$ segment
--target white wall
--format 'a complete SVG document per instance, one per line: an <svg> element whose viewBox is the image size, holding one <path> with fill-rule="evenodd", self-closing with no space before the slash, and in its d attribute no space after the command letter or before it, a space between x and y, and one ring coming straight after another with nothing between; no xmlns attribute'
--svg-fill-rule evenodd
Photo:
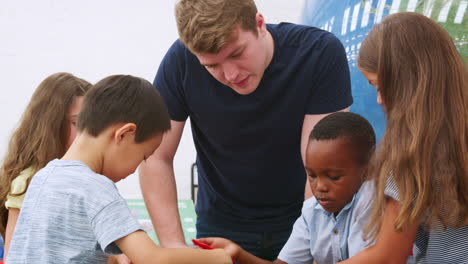
<svg viewBox="0 0 468 264"><path fill-rule="evenodd" d="M177 37L173 11L175 0L147 0L135 1L113 0L83 0L79 1L37 0L18 1L12 0L3 0L0 9L0 79L2 83L0 87L0 158L5 155L8 140L16 125L35 88L44 78L53 73L62 71L69 72L93 83L109 75L116 74L129 74L145 78L152 82L159 64L168 48ZM190 167L195 159L195 151L192 141L190 128L187 124L175 160L175 169L179 198L190 198ZM282 21L298 22L303 0L256 0L259 10L270 24ZM137 175L131 175L125 180L117 185L125 198L141 198Z"/></svg>

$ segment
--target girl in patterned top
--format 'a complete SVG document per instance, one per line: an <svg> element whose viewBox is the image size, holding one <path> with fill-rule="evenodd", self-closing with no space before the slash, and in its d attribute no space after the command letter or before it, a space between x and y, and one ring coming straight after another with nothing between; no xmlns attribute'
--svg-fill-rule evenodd
<svg viewBox="0 0 468 264"><path fill-rule="evenodd" d="M408 262L423 263L468 263L468 87L467 68L449 35L444 29L427 17L414 13L398 13L389 16L373 28L361 45L358 60L358 66L366 78L377 90L379 104L383 105L388 121L386 130L372 163L369 175L375 177L377 193L374 202L374 209L369 228L369 234L376 239L377 243L342 263L407 263L409 254L414 253Z"/></svg>
<svg viewBox="0 0 468 264"><path fill-rule="evenodd" d="M51 160L62 157L72 142L75 136L76 117L81 108L82 99L86 91L91 87L90 83L67 73L56 73L43 80L33 94L18 127L10 139L8 149L0 169L0 232L5 242L5 256L6 256L26 190L32 176Z"/></svg>

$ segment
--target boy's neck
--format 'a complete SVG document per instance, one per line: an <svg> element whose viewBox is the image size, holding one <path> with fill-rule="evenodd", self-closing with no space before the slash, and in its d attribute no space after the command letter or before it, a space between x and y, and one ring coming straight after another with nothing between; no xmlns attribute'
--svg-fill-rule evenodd
<svg viewBox="0 0 468 264"><path fill-rule="evenodd" d="M103 150L105 150L106 145L100 137L94 137L85 133L81 133L83 134L78 134L69 149L61 159L64 160L74 160L79 161L85 164L93 171L98 174L102 174L104 155Z"/></svg>

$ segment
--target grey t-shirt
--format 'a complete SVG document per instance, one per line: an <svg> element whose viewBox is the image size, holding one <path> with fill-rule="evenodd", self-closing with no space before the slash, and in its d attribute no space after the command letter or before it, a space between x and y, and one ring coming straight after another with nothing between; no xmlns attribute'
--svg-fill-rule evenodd
<svg viewBox="0 0 468 264"><path fill-rule="evenodd" d="M121 253L114 241L143 228L132 215L125 200L121 197L114 183L105 176L97 174L84 164L78 161L54 160L34 176L28 188L11 243L10 249L7 257L7 263L103 263L107 262L108 254L117 254Z"/></svg>

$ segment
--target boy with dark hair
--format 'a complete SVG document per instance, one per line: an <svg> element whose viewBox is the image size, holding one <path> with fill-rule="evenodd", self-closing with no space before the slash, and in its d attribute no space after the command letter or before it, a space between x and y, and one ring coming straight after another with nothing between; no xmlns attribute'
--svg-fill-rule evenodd
<svg viewBox="0 0 468 264"><path fill-rule="evenodd" d="M363 240L363 229L370 209L373 187L371 182L365 182L367 165L375 146L375 133L367 120L357 114L346 112L338 112L330 115L319 121L310 134L306 155L306 168L310 184L314 197L305 201L302 210L302 215L296 220L291 235L274 263L281 264L309 264L314 262L319 263L334 263L352 256L371 245ZM229 240L218 238L205 238L200 240L214 247L223 248L234 258L241 263L260 264L273 263L254 256Z"/></svg>
<svg viewBox="0 0 468 264"><path fill-rule="evenodd" d="M78 135L62 159L52 161L35 175L30 183L13 237L7 263L106 263L110 254L124 253L135 263L231 263L229 256L223 251L203 251L189 248L181 249L167 249L157 247L142 229L138 222L131 214L125 200L120 196L114 183L133 173L141 162L151 155L161 142L163 134L170 129L169 115L161 97L151 84L143 79L130 76L115 75L105 78L92 87L85 97L82 111L78 118Z"/></svg>

